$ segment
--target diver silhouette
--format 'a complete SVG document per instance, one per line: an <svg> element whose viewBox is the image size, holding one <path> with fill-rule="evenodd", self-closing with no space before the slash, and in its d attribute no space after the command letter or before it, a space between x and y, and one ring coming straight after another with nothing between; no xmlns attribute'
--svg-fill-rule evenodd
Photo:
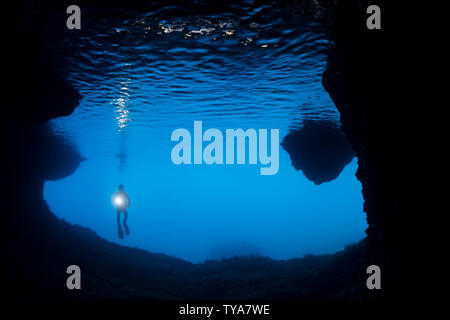
<svg viewBox="0 0 450 320"><path fill-rule="evenodd" d="M124 213L123 226L126 235L129 235L130 232L128 227L126 223L128 218L128 214L127 209L130 205L130 199L126 192L123 191L124 188L123 185L119 185L119 191L115 192L113 196L113 203L117 210L117 214L118 232L119 238L123 239L125 237L124 236L121 225L120 218L122 212Z"/></svg>

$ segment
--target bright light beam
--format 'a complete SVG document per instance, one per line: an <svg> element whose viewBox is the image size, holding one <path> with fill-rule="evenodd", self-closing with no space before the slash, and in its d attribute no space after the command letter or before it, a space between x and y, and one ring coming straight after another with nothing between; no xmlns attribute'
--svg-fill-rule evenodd
<svg viewBox="0 0 450 320"><path fill-rule="evenodd" d="M119 207L122 207L124 205L125 201L124 197L120 195L116 195L118 196L115 196L114 200L114 204Z"/></svg>

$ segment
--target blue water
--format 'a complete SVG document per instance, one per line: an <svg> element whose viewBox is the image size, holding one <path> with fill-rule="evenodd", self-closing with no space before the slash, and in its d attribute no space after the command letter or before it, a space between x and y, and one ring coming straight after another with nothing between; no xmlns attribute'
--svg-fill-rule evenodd
<svg viewBox="0 0 450 320"><path fill-rule="evenodd" d="M288 154L280 146L279 173L272 176L260 176L259 165L174 165L171 160L171 150L175 143L170 141L171 131L183 127L193 132L193 120L202 120L204 129L217 128L225 132L225 128L280 128L280 142L290 129L300 128L305 119L323 119L338 123L339 115L320 81L326 66L326 54L329 44L319 26L305 20L251 19L233 16L205 17L192 16L161 18L157 11L131 19L112 19L97 22L95 29L76 38L69 38L59 49L68 54L67 78L83 97L79 106L71 116L50 121L52 130L74 144L86 159L74 174L62 180L45 182L44 196L52 211L59 217L73 223L88 227L104 238L117 243L171 255L195 262L243 254L259 254L277 259L288 259L310 253L316 254L331 253L363 238L366 224L362 210L361 186L355 176L357 162L355 158L335 180L316 186L293 168ZM117 237L116 211L109 200L120 183L131 198L128 224L132 233L123 240ZM261 16L261 10L251 14Z"/></svg>

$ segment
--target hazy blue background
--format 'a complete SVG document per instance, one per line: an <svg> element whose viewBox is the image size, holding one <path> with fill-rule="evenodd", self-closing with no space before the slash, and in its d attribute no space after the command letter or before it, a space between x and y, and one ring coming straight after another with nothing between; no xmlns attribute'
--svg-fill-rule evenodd
<svg viewBox="0 0 450 320"><path fill-rule="evenodd" d="M70 222L89 227L102 237L118 243L172 255L195 262L237 254L256 253L278 259L297 257L307 253L330 253L344 248L346 244L362 239L366 225L362 209L361 187L354 175L357 167L355 158L336 180L316 186L291 166L289 156L280 146L280 169L276 176L263 176L259 174L260 165L173 165L169 154L175 143L170 141L172 130L182 127L189 129L193 135L193 120L202 120L204 131L208 128L269 128L280 128L280 142L289 130L300 127L305 119L326 119L338 123L339 117L331 100L321 85L321 77L326 65L328 43L318 25L303 21L242 22L233 17L209 18L188 17L168 19L150 13L135 20L99 22L95 30L76 40L68 39L61 49L71 53L68 78L84 97L72 116L54 120L50 124L53 131L77 146L86 160L73 175L62 180L46 183L44 195L52 211L58 216ZM117 235L116 214L109 198L119 184L123 184L131 199L128 224L131 230L130 236L121 241Z"/></svg>

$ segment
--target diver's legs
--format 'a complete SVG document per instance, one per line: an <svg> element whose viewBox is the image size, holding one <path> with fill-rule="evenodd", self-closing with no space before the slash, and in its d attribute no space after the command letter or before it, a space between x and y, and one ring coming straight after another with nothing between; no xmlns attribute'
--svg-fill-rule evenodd
<svg viewBox="0 0 450 320"><path fill-rule="evenodd" d="M126 235L129 235L130 232L128 227L126 223L128 218L128 214L126 210L124 212L123 210L124 216L123 225Z"/></svg>
<svg viewBox="0 0 450 320"><path fill-rule="evenodd" d="M118 235L120 239L123 239L124 237L120 221L120 212L118 209L117 213L117 217L118 231Z"/></svg>

